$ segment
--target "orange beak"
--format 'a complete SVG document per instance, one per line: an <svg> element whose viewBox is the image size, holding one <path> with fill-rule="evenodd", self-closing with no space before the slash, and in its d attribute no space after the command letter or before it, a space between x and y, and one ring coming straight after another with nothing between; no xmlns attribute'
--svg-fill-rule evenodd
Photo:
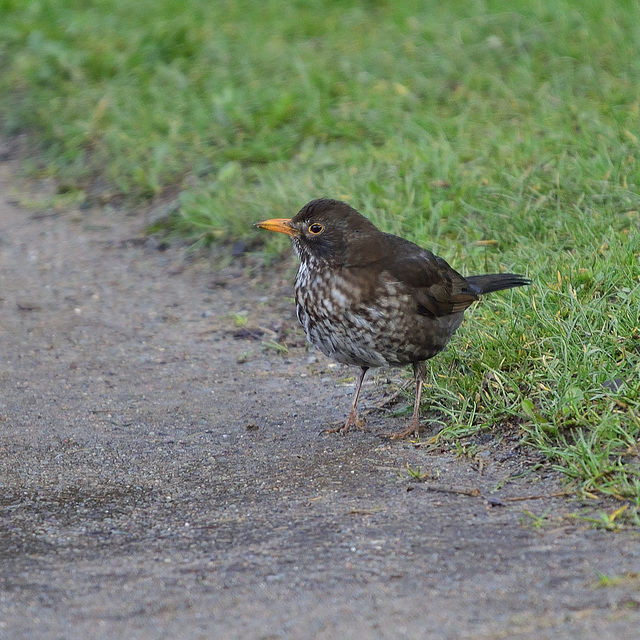
<svg viewBox="0 0 640 640"><path fill-rule="evenodd" d="M254 226L268 230L283 233L292 236L299 235L299 231L290 225L292 219L268 219L254 224Z"/></svg>

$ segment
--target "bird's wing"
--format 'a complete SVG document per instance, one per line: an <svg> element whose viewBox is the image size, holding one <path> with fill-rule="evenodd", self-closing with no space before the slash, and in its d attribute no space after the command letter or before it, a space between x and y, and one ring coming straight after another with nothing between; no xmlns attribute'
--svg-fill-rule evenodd
<svg viewBox="0 0 640 640"><path fill-rule="evenodd" d="M410 289L416 301L418 312L424 315L435 316L443 316L463 311L478 298L478 291L462 276L457 272L444 260L410 242L395 236L388 236L389 248L394 255L387 268L392 277Z"/></svg>

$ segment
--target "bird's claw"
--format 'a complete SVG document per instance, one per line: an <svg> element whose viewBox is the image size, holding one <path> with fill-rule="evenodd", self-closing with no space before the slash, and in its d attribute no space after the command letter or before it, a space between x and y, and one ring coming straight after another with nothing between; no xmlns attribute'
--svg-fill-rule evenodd
<svg viewBox="0 0 640 640"><path fill-rule="evenodd" d="M324 433L330 434L339 433L345 435L352 427L360 431L366 431L365 424L366 421L364 417L360 417L356 412L352 410L349 415L345 423L337 427L324 430Z"/></svg>
<svg viewBox="0 0 640 640"><path fill-rule="evenodd" d="M387 433L383 433L382 435L389 438L394 440L399 439L404 439L413 436L418 438L421 428L421 426L418 420L412 420L408 427L402 430L397 432Z"/></svg>

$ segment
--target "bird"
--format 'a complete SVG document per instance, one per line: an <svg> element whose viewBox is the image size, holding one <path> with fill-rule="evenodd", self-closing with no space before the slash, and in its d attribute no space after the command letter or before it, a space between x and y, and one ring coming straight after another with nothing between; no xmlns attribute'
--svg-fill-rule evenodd
<svg viewBox="0 0 640 640"><path fill-rule="evenodd" d="M319 198L308 203L292 218L272 218L255 223L255 227L288 235L300 262L294 284L296 313L310 343L331 358L343 364L359 366L360 370L349 414L343 425L326 431L346 433L352 428L364 429L357 412L357 403L366 373L370 368L412 365L416 384L412 421L405 429L389 435L393 438L405 438L419 433L421 395L426 375L426 361L442 351L463 321L464 311L483 294L531 284L531 279L510 272L463 277L443 259L407 239L381 231L368 219L347 203L329 198Z"/></svg>

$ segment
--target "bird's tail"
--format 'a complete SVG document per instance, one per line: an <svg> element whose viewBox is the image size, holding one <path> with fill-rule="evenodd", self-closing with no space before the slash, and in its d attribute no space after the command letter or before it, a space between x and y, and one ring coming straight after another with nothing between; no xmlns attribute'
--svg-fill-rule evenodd
<svg viewBox="0 0 640 640"><path fill-rule="evenodd" d="M499 274L490 274L465 277L474 290L479 294L483 294L532 284L531 280L521 275L506 273Z"/></svg>

